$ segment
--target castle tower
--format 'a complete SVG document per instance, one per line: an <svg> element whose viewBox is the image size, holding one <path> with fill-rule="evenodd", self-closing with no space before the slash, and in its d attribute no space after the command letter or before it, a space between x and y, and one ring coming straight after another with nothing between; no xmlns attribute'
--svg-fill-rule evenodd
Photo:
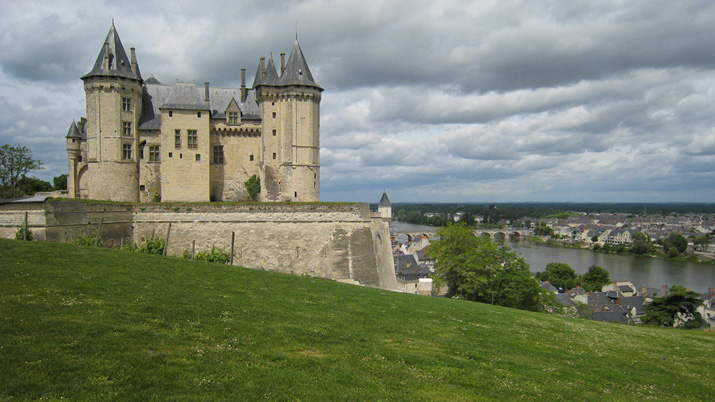
<svg viewBox="0 0 715 402"><path fill-rule="evenodd" d="M67 188L69 191L69 196L72 198L78 198L78 191L77 180L79 169L79 165L81 162L81 144L80 146L81 136L78 127L74 120L71 124L66 136L68 159L68 169Z"/></svg>
<svg viewBox="0 0 715 402"><path fill-rule="evenodd" d="M76 196L80 187L89 189L88 194L82 196L94 199L135 202L139 201L139 141L138 128L142 105L142 80L137 63L134 48L131 48L131 60L127 56L113 23L109 31L92 70L81 78L84 82L86 96L87 170L80 180L76 174L69 194Z"/></svg>
<svg viewBox="0 0 715 402"><path fill-rule="evenodd" d="M266 66L262 58L253 85L259 105L263 125L261 162L263 166L261 181L263 199L267 201L319 201L320 197L319 151L320 111L320 102L323 89L315 83L297 39L287 60L281 54L281 76L277 74L276 66L271 56Z"/></svg>
<svg viewBox="0 0 715 402"><path fill-rule="evenodd" d="M378 204L378 212L382 218L382 219L386 221L390 221L392 214L391 203L385 191L384 191L381 199Z"/></svg>

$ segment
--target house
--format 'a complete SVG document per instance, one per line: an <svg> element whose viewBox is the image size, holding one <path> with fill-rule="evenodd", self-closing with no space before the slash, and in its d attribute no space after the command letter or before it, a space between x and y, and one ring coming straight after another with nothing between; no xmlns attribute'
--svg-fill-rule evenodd
<svg viewBox="0 0 715 402"><path fill-rule="evenodd" d="M241 86L237 88L212 87L207 81L201 88L190 81L167 85L153 77L143 80L134 47L128 57L113 23L90 72L82 76L86 97L86 116L72 123L66 137L68 160L68 189L70 197L129 202L145 202L154 200L195 202L244 200L253 197L244 184L255 175L260 181L259 201L320 201L319 139L321 88L314 80L297 39L288 57L281 53L279 70L272 56L267 61L261 57L251 88L246 87L245 69L241 69Z"/></svg>

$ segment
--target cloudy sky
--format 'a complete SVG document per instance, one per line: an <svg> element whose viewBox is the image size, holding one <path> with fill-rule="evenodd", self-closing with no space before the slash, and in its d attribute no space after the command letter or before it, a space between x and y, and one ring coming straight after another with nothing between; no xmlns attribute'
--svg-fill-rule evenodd
<svg viewBox="0 0 715 402"><path fill-rule="evenodd" d="M479 1L234 1L18 1L0 0L0 144L26 144L47 167L35 175L48 181L67 170L64 138L72 120L86 115L81 76L90 71L113 19L126 50L134 45L143 78L153 75L162 82L192 81L220 86L239 86L241 67L247 68L250 84L260 57L289 51L297 34L315 80L325 89L321 106L321 195L323 200L377 202L385 188L393 202L471 202L558 201L626 202L715 201L715 2L709 0Z"/></svg>

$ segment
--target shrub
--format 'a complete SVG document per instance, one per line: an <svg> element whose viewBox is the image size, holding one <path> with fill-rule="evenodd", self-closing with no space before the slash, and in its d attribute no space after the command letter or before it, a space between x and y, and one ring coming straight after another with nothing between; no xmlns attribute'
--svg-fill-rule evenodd
<svg viewBox="0 0 715 402"><path fill-rule="evenodd" d="M165 246L165 240L162 238L154 237L156 238L146 239L143 244L125 245L122 249L126 251L159 255L163 255Z"/></svg>
<svg viewBox="0 0 715 402"><path fill-rule="evenodd" d="M244 184L246 189L251 200L256 200L257 196L260 192L260 178L256 175L252 175Z"/></svg>
<svg viewBox="0 0 715 402"><path fill-rule="evenodd" d="M231 260L231 253L215 247L212 247L210 251L204 251L195 253L194 260L213 262L218 263L229 264ZM183 252L183 257L187 259L191 259L191 252L187 250Z"/></svg>
<svg viewBox="0 0 715 402"><path fill-rule="evenodd" d="M34 237L30 229L25 229L24 227L20 227L16 233L15 235L15 239L18 240L23 240L25 232L25 230L27 231L26 238L26 240L30 241L34 239Z"/></svg>
<svg viewBox="0 0 715 402"><path fill-rule="evenodd" d="M81 234L73 240L72 244L77 245L84 246L88 246L103 247L104 244L101 236L94 236L87 234Z"/></svg>

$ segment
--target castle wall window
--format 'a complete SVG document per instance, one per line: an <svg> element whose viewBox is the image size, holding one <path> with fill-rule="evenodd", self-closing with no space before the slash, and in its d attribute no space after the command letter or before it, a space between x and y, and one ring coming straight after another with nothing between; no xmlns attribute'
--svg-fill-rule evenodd
<svg viewBox="0 0 715 402"><path fill-rule="evenodd" d="M181 130L177 130L179 129L175 130L175 148L180 149L181 147Z"/></svg>
<svg viewBox="0 0 715 402"><path fill-rule="evenodd" d="M197 118L201 118L201 112L199 112L201 111L197 112Z"/></svg>
<svg viewBox="0 0 715 402"><path fill-rule="evenodd" d="M122 122L122 132L123 136L131 136L132 134L132 126L131 128L132 123L130 122Z"/></svg>
<svg viewBox="0 0 715 402"><path fill-rule="evenodd" d="M213 164L224 164L225 160L224 159L223 145L216 145L218 146L213 146Z"/></svg>
<svg viewBox="0 0 715 402"><path fill-rule="evenodd" d="M200 154L196 154L195 157L195 159L198 163L201 159L201 155Z"/></svg>
<svg viewBox="0 0 715 402"><path fill-rule="evenodd" d="M276 118L276 112L272 112L272 117L275 118Z"/></svg>
<svg viewBox="0 0 715 402"><path fill-rule="evenodd" d="M277 130L275 129L272 130L272 135L275 136L277 135Z"/></svg>
<svg viewBox="0 0 715 402"><path fill-rule="evenodd" d="M254 155L250 155L250 161L254 161Z"/></svg>
<svg viewBox="0 0 715 402"><path fill-rule="evenodd" d="M123 150L122 159L127 160L131 160L132 158L132 144L123 144Z"/></svg>
<svg viewBox="0 0 715 402"><path fill-rule="evenodd" d="M197 149L198 147L198 141L197 130L187 130L187 145L189 149Z"/></svg>
<svg viewBox="0 0 715 402"><path fill-rule="evenodd" d="M169 111L169 117L172 117L173 115L173 111Z"/></svg>
<svg viewBox="0 0 715 402"><path fill-rule="evenodd" d="M228 124L238 124L238 112L228 112Z"/></svg>
<svg viewBox="0 0 715 402"><path fill-rule="evenodd" d="M152 162L159 162L160 160L160 147L158 146L150 146L149 149L149 161Z"/></svg>
<svg viewBox="0 0 715 402"><path fill-rule="evenodd" d="M275 160L277 156L278 155L274 152L272 155L272 159Z"/></svg>
<svg viewBox="0 0 715 402"><path fill-rule="evenodd" d="M131 111L131 98L123 97L122 98L122 110L125 111Z"/></svg>

